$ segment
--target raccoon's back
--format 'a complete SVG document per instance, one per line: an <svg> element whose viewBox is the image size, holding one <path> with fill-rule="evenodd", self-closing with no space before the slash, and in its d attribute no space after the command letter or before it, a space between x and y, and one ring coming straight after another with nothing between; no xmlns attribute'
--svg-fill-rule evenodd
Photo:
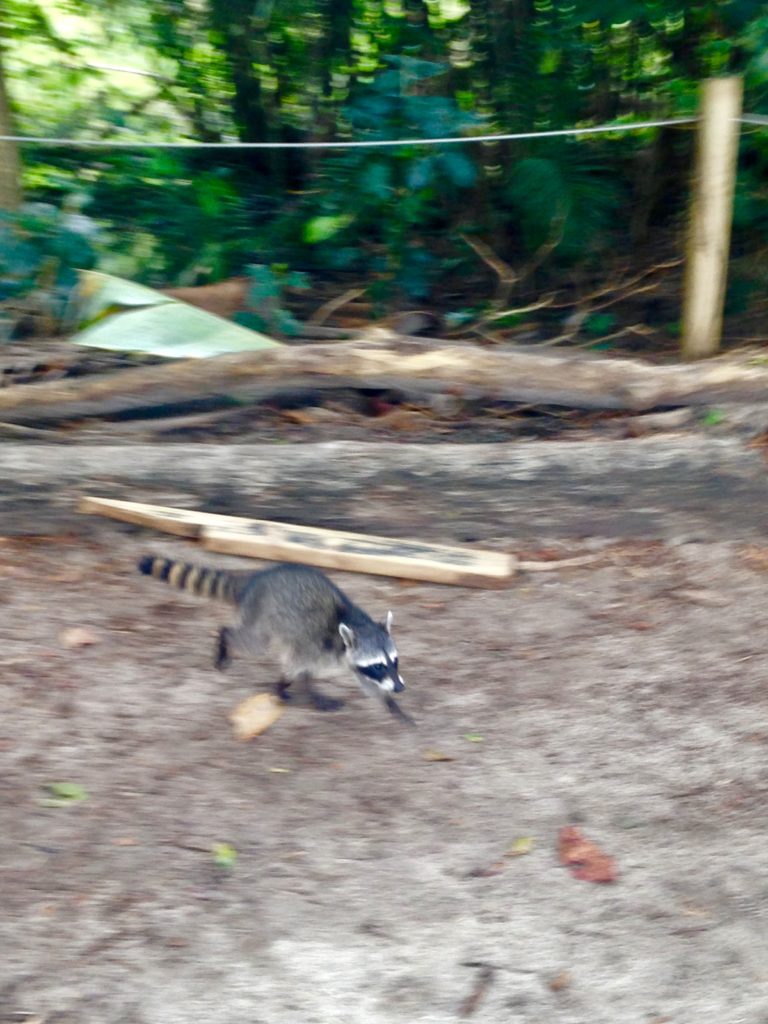
<svg viewBox="0 0 768 1024"><path fill-rule="evenodd" d="M351 622L365 616L330 579L317 569L299 564L284 563L256 572L221 570L154 556L146 556L139 561L138 570L195 595L228 601L239 609L243 627L256 626L267 635L289 646L304 646L324 649L337 648L341 642L338 630L341 621Z"/></svg>
<svg viewBox="0 0 768 1024"><path fill-rule="evenodd" d="M338 618L351 603L341 590L319 570L304 565L284 563L253 574L247 581L239 597L239 602L244 610L259 616L304 615L311 618L320 613L325 619Z"/></svg>

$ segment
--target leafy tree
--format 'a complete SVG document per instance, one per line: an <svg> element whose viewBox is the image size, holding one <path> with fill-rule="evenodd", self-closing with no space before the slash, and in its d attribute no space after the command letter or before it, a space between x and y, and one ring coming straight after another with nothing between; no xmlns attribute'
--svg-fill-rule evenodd
<svg viewBox="0 0 768 1024"><path fill-rule="evenodd" d="M696 110L698 83L705 75L744 73L748 106L762 110L768 83L768 16L755 0L325 0L135 0L132 5L79 0L7 0L0 18L0 30L14 45L5 51L5 71L18 124L25 133L109 139L284 142L458 137L482 131L530 131L686 114ZM488 273L462 238L471 232L511 265L536 267L535 287L581 272L595 274L659 231L677 230L682 221L691 157L691 131L674 128L578 139L340 150L115 151L25 147L24 185L30 198L65 207L71 194L84 195L89 216L102 226L97 245L102 266L157 284L213 279L254 266L288 265L297 270L365 279L380 304L419 301L478 282L488 293ZM766 246L768 200L763 184L768 139L760 132L743 136L735 241L747 253ZM19 174L6 158L0 204L15 204L7 183ZM0 77L0 119L6 118Z"/></svg>

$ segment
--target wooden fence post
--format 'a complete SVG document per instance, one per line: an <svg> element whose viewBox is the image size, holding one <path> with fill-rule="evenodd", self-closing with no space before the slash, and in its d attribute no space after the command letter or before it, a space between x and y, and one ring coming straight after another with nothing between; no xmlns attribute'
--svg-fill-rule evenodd
<svg viewBox="0 0 768 1024"><path fill-rule="evenodd" d="M702 83L700 95L701 116L699 126L687 248L684 293L682 356L689 359L700 358L714 354L719 349L726 285L736 168L743 86L740 76L708 79Z"/></svg>
<svg viewBox="0 0 768 1024"><path fill-rule="evenodd" d="M0 141L0 210L7 211L15 211L22 201L21 184L21 166L18 147L17 143L6 141ZM0 49L0 135L14 135L10 109L6 91L2 60L2 52ZM0 37L0 46L3 41Z"/></svg>

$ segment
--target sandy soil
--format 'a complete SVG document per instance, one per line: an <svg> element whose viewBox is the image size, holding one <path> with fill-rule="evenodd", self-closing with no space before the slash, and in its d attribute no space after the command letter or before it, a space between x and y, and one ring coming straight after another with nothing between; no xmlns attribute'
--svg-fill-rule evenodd
<svg viewBox="0 0 768 1024"><path fill-rule="evenodd" d="M133 563L145 550L191 556L188 543L98 520L78 525L71 506L73 468L43 488L30 447L28 463L17 450L5 459L0 551L0 784L4 821L0 841L0 1021L57 1024L441 1024L463 1020L564 1024L758 1024L768 1019L767 706L764 662L768 551L760 542L762 508L748 530L744 489L717 491L718 515L696 520L707 535L686 539L677 528L688 513L675 501L665 510L664 480L636 485L635 509L656 507L656 519L632 520L632 481L624 480L627 538L597 528L568 541L570 510L529 487L548 516L546 530L528 521L526 554L558 533L563 556L592 549L597 559L585 568L522 574L506 592L474 591L339 574L335 578L372 613L392 608L408 690L403 703L420 723L415 734L402 728L342 678L335 688L349 703L336 715L291 708L271 730L250 743L235 742L227 716L237 703L273 680L271 665L239 660L225 676L211 667L212 636L229 611L188 597L135 573ZM606 886L578 880L557 862L557 830L575 823L617 861L618 880ZM361 514L434 536L444 492ZM47 784L77 783L88 798L50 807ZM517 550L515 519L499 515L485 533ZM69 648L61 634L75 626L89 629L95 644ZM216 843L230 843L239 856L229 870L215 866ZM706 484L706 465L698 462L695 487L674 471L689 498ZM82 487L117 488L102 466ZM523 836L534 840L526 856L504 855ZM327 475L330 454L303 472ZM491 482L478 492L482 510L490 505ZM425 761L428 749L442 751L451 761ZM350 455L336 452L339 478ZM666 515L676 528L659 540ZM260 475L253 458L242 474Z"/></svg>

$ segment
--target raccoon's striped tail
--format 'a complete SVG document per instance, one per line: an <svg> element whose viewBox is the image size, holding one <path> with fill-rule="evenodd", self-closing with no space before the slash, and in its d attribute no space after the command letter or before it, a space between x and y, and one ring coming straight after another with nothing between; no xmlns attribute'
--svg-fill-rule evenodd
<svg viewBox="0 0 768 1024"><path fill-rule="evenodd" d="M141 558L137 566L140 573L165 581L179 589L198 596L217 599L236 604L245 579L250 573L237 573L200 566L161 557L148 555Z"/></svg>

